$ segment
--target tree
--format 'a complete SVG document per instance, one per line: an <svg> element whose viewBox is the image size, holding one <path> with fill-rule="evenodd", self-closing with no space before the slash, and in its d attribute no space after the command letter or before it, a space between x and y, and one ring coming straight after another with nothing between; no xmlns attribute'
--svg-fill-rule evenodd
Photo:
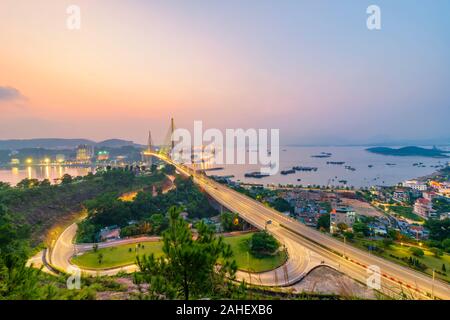
<svg viewBox="0 0 450 320"><path fill-rule="evenodd" d="M154 233L156 234L160 234L162 230L164 230L167 226L168 223L166 218L161 214L153 214L150 218L150 222L153 228Z"/></svg>
<svg viewBox="0 0 450 320"><path fill-rule="evenodd" d="M450 219L438 220L434 219L430 219L426 221L424 226L430 231L430 239L435 240L442 241L450 238Z"/></svg>
<svg viewBox="0 0 450 320"><path fill-rule="evenodd" d="M272 204L273 208L281 212L292 212L292 208L288 201L280 197L279 197L275 199Z"/></svg>
<svg viewBox="0 0 450 320"><path fill-rule="evenodd" d="M198 235L195 241L188 225L180 216L181 208L171 207L168 212L169 220L169 227L163 234L163 257L156 258L153 254L149 256L137 257L137 263L140 269L135 275L135 283L145 282L149 284L149 290L151 298L177 298L182 297L187 300L192 297L199 298L211 295L234 278L237 269L235 261L231 259L232 255L231 247L223 242L223 238L217 238L212 230L202 222L197 225ZM216 267L220 260L220 267Z"/></svg>
<svg viewBox="0 0 450 320"><path fill-rule="evenodd" d="M326 214L322 215L318 218L317 227L319 229L323 229L327 231L329 231L330 227L330 214Z"/></svg>
<svg viewBox="0 0 450 320"><path fill-rule="evenodd" d="M343 232L347 230L348 229L348 225L344 223L340 222L342 223L338 223L337 226L341 233L342 232Z"/></svg>
<svg viewBox="0 0 450 320"><path fill-rule="evenodd" d="M103 254L102 253L98 253L97 257L98 259L98 263L101 264L102 264L103 260Z"/></svg>
<svg viewBox="0 0 450 320"><path fill-rule="evenodd" d="M354 223L352 227L354 231L354 232L358 233L362 233L365 237L366 236L370 235L370 230L367 224L363 222L358 221Z"/></svg>
<svg viewBox="0 0 450 320"><path fill-rule="evenodd" d="M415 247L410 247L410 252L411 250L412 254L418 257L420 257L424 256L424 251L422 249Z"/></svg>
<svg viewBox="0 0 450 320"><path fill-rule="evenodd" d="M237 230L242 230L242 223L237 214L229 212L223 212L220 217L221 223L223 230L229 232Z"/></svg>
<svg viewBox="0 0 450 320"><path fill-rule="evenodd" d="M446 266L444 262L442 265L441 271L442 269L442 272L446 273Z"/></svg>
<svg viewBox="0 0 450 320"><path fill-rule="evenodd" d="M280 245L278 241L271 235L267 231L262 231L253 234L250 240L250 252L257 257L261 257L268 256L272 255L276 253Z"/></svg>
<svg viewBox="0 0 450 320"><path fill-rule="evenodd" d="M66 185L72 183L73 180L71 175L67 174L64 174L61 178L61 184Z"/></svg>

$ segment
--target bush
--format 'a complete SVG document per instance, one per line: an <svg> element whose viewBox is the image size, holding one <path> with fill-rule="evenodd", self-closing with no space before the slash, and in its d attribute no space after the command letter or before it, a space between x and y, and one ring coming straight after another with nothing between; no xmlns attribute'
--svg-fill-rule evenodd
<svg viewBox="0 0 450 320"><path fill-rule="evenodd" d="M414 256L420 257L424 256L424 251L421 249L416 247L412 247L408 250L410 250Z"/></svg>
<svg viewBox="0 0 450 320"><path fill-rule="evenodd" d="M276 253L280 245L276 239L271 235L265 231L261 231L263 232L258 232L253 235L250 242L250 249L251 253L257 257L262 257L272 255Z"/></svg>

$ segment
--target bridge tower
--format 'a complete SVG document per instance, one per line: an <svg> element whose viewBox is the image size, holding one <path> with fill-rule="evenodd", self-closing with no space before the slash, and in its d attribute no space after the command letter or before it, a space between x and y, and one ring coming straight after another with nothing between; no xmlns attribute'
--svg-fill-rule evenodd
<svg viewBox="0 0 450 320"><path fill-rule="evenodd" d="M170 151L171 153L175 146L174 144L173 135L173 134L175 130L174 120L175 119L171 118L170 130L171 138L171 149Z"/></svg>
<svg viewBox="0 0 450 320"><path fill-rule="evenodd" d="M142 160L149 169L152 165L153 163L152 159L153 161L151 154L153 145L152 141L151 132L149 129L148 138L147 147L142 153Z"/></svg>

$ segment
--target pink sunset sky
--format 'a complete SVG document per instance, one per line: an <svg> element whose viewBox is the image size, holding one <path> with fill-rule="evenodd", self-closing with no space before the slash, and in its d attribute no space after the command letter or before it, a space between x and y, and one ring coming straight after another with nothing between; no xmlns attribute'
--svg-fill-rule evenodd
<svg viewBox="0 0 450 320"><path fill-rule="evenodd" d="M177 126L191 128L193 120L203 120L205 127L232 128L280 128L282 142L292 144L325 143L362 143L376 140L434 138L449 138L450 99L448 89L450 81L449 1L436 1L426 7L426 2L405 8L406 1L379 1L383 16L383 29L372 33L366 27L368 1L269 1L169 1L1 0L0 8L0 139L21 138L87 138L96 140L122 138L144 143L149 128L157 141L162 139L169 125L169 117L174 117ZM81 30L70 30L66 28L67 8L71 3L81 7Z"/></svg>

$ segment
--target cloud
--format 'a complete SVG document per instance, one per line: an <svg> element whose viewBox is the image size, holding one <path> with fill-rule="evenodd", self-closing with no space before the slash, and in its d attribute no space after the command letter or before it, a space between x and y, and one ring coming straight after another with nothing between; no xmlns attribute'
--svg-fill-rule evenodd
<svg viewBox="0 0 450 320"><path fill-rule="evenodd" d="M2 86L0 86L0 102L13 102L22 101L26 100L26 97L21 94L20 91L12 87Z"/></svg>

